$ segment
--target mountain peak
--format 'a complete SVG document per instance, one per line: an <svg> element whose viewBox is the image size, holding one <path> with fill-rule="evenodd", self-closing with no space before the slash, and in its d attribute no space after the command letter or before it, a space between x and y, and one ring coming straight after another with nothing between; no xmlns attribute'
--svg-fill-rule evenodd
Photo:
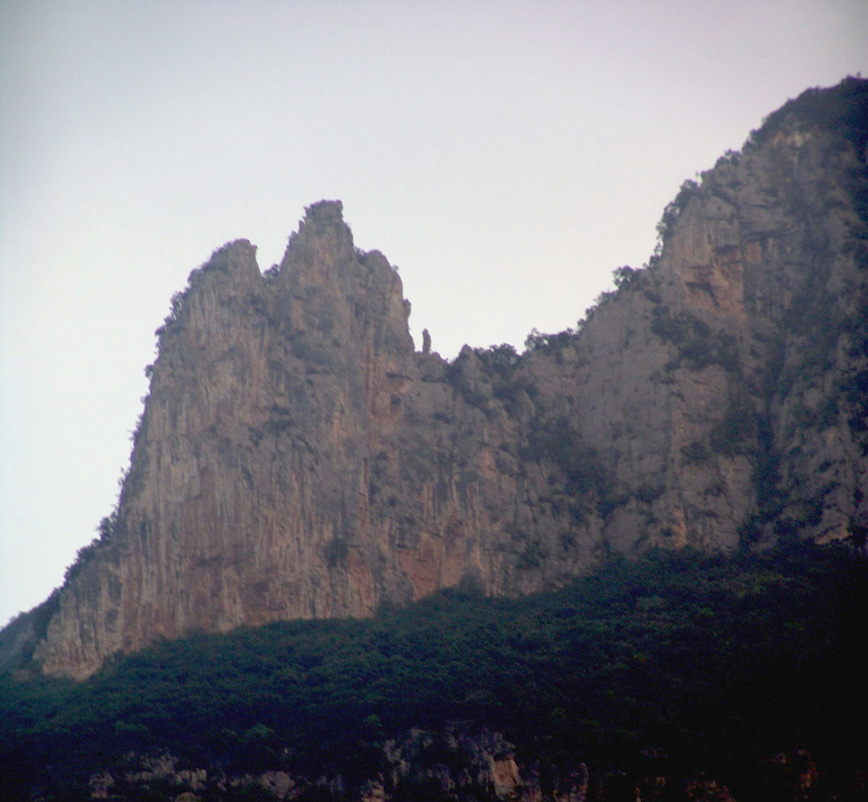
<svg viewBox="0 0 868 802"><path fill-rule="evenodd" d="M517 595L556 587L596 568L611 550L633 557L653 547L728 552L765 546L777 538L844 539L865 531L867 490L868 270L867 170L854 125L823 124L857 117L866 82L809 96L819 135L778 140L771 121L743 154L728 154L698 182L687 182L660 222L663 250L645 271L621 272L618 292L606 297L580 330L536 338L522 357L509 348L468 349L450 366L431 353L414 354L400 278L381 253L357 251L339 200L314 203L292 237L277 276L260 277L252 245L243 239L223 247L197 272L166 328L111 538L94 548L64 589L33 657L45 672L84 677L97 669L108 655L195 630L218 631L280 619L369 615L382 603L412 601L443 587L460 586L491 595Z"/></svg>

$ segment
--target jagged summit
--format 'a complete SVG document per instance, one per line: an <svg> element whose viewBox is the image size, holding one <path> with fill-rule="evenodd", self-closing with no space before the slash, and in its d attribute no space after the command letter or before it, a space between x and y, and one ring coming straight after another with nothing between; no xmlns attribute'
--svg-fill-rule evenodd
<svg viewBox="0 0 868 802"><path fill-rule="evenodd" d="M660 222L663 248L646 271L620 270L618 292L604 299L578 331L538 337L521 358L511 348L465 349L453 363L414 350L400 277L381 253L357 251L338 200L310 205L278 269L259 273L253 246L244 239L224 246L193 274L162 329L150 390L114 521L54 601L33 658L44 671L84 678L111 654L195 630L218 631L285 618L369 615L384 601L411 601L442 587L458 585L491 595L515 595L554 587L596 567L610 550L632 555L654 546L731 552L790 536L823 540L865 537L868 436L868 237L865 82L850 78L837 88L805 94L771 117L741 152L727 154L697 182L687 182Z"/></svg>
<svg viewBox="0 0 868 802"><path fill-rule="evenodd" d="M310 223L315 226L320 225L345 225L343 218L343 204L341 200L336 199L330 200L324 199L305 207L305 219L301 221L299 231L295 236L300 235L301 231L305 224Z"/></svg>

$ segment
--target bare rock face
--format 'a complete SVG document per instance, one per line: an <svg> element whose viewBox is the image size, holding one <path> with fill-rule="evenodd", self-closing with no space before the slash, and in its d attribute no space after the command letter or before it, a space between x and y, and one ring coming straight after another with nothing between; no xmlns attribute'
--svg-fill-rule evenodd
<svg viewBox="0 0 868 802"><path fill-rule="evenodd" d="M339 201L311 205L279 268L261 275L249 242L231 242L193 273L162 330L148 398L113 529L61 591L59 607L33 657L46 672L85 678L115 651L130 652L158 639L297 617L366 616L384 602L407 602L449 585L498 596L548 589L594 568L609 549L633 555L653 546L731 551L788 535L833 540L866 532L868 352L868 233L865 122L843 124L865 106L866 82L852 79L819 97L808 94L777 112L746 146L685 187L663 216L663 250L644 271L620 270L620 290L605 297L578 331L538 338L521 358L511 348L465 349L453 363L412 345L400 278L381 253L356 250Z"/></svg>
<svg viewBox="0 0 868 802"><path fill-rule="evenodd" d="M543 575L558 582L591 568L601 544L600 523L580 529L557 518L538 496L549 488L546 477L523 469L518 458L521 419L507 414L502 404L481 403L488 380L478 358L469 351L451 367L435 355L414 354L399 276L381 254L357 252L338 201L311 206L276 275L261 277L252 245L242 240L223 247L194 275L161 334L160 352L122 496L115 534L63 591L61 606L37 655L45 671L86 676L109 655L194 630L219 631L293 617L365 616L385 601L405 602L460 582L480 592L498 594L534 591ZM527 529L564 555L543 571L536 551L522 563Z"/></svg>
<svg viewBox="0 0 868 802"><path fill-rule="evenodd" d="M868 391L868 300L866 131L868 124L865 83L853 80L836 87L838 107L816 106L823 94L814 90L774 115L739 154L728 154L698 182L687 182L663 218L663 252L654 268L628 277L617 296L597 308L574 351L576 411L571 423L601 454L615 484L604 538L622 551L663 544L729 550L786 535L825 541L865 533L868 440L865 431Z"/></svg>

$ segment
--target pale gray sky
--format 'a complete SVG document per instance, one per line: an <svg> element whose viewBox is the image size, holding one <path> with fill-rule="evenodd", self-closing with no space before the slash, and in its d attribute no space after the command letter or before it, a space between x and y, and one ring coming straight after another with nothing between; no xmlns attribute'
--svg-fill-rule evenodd
<svg viewBox="0 0 868 802"><path fill-rule="evenodd" d="M532 326L551 333L575 324L621 264L642 265L654 247L656 221L683 181L741 144L763 117L807 87L833 85L849 74L868 73L868 2L861 0L578 2L292 2L238 1L50 2L6 0L0 5L0 623L44 600L113 505L147 384L142 369L154 359L154 333L188 274L224 242L244 236L258 246L261 269L278 261L307 204L339 197L359 248L380 250L400 269L417 344L423 327L430 329L434 349L451 359L461 347L511 342L520 348Z"/></svg>

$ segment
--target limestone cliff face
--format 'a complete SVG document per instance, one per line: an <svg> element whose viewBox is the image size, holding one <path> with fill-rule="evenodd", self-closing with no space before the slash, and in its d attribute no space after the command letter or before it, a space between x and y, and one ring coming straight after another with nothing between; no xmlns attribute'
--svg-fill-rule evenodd
<svg viewBox="0 0 868 802"><path fill-rule="evenodd" d="M539 506L539 494L549 488L545 475L519 466L521 416L510 416L501 405L485 410L467 388L481 382L473 356L452 367L437 356L414 354L400 278L381 254L356 251L338 201L312 205L275 276L261 277L249 242L227 244L196 272L161 334L160 352L122 495L115 534L63 591L61 605L38 652L44 671L86 676L109 655L198 629L216 631L283 618L369 615L384 601L407 601L462 581L488 594L518 593L538 588L540 560L535 553L522 564L528 529L563 555L543 573L557 582L593 566L600 543L600 524L577 527Z"/></svg>
<svg viewBox="0 0 868 802"><path fill-rule="evenodd" d="M810 92L774 115L739 154L729 154L696 182L688 182L664 216L664 251L654 268L628 278L620 293L597 309L575 347L575 427L603 454L615 488L605 526L606 540L621 549L670 544L727 550L786 534L828 541L865 533L868 441L865 432L868 385L868 260L866 256L866 131L868 124L865 82L851 81L836 88L837 95Z"/></svg>
<svg viewBox="0 0 868 802"><path fill-rule="evenodd" d="M519 594L551 587L593 568L610 549L632 554L654 545L726 550L788 534L823 539L864 535L866 524L865 398L868 393L868 245L865 121L846 127L837 108L865 110L866 82L853 80L825 93L825 116L806 114L802 98L775 114L747 146L686 187L664 215L664 248L648 270L620 273L621 289L602 301L579 331L543 338L520 359L510 349L466 350L450 365L435 354L414 352L400 278L381 253L356 250L338 201L311 205L278 270L260 274L253 247L246 240L226 245L192 275L165 327L113 532L61 591L59 608L34 656L46 672L87 677L110 655L198 629L213 631L292 617L367 616L382 602L414 600L439 588L461 584L488 594Z"/></svg>

